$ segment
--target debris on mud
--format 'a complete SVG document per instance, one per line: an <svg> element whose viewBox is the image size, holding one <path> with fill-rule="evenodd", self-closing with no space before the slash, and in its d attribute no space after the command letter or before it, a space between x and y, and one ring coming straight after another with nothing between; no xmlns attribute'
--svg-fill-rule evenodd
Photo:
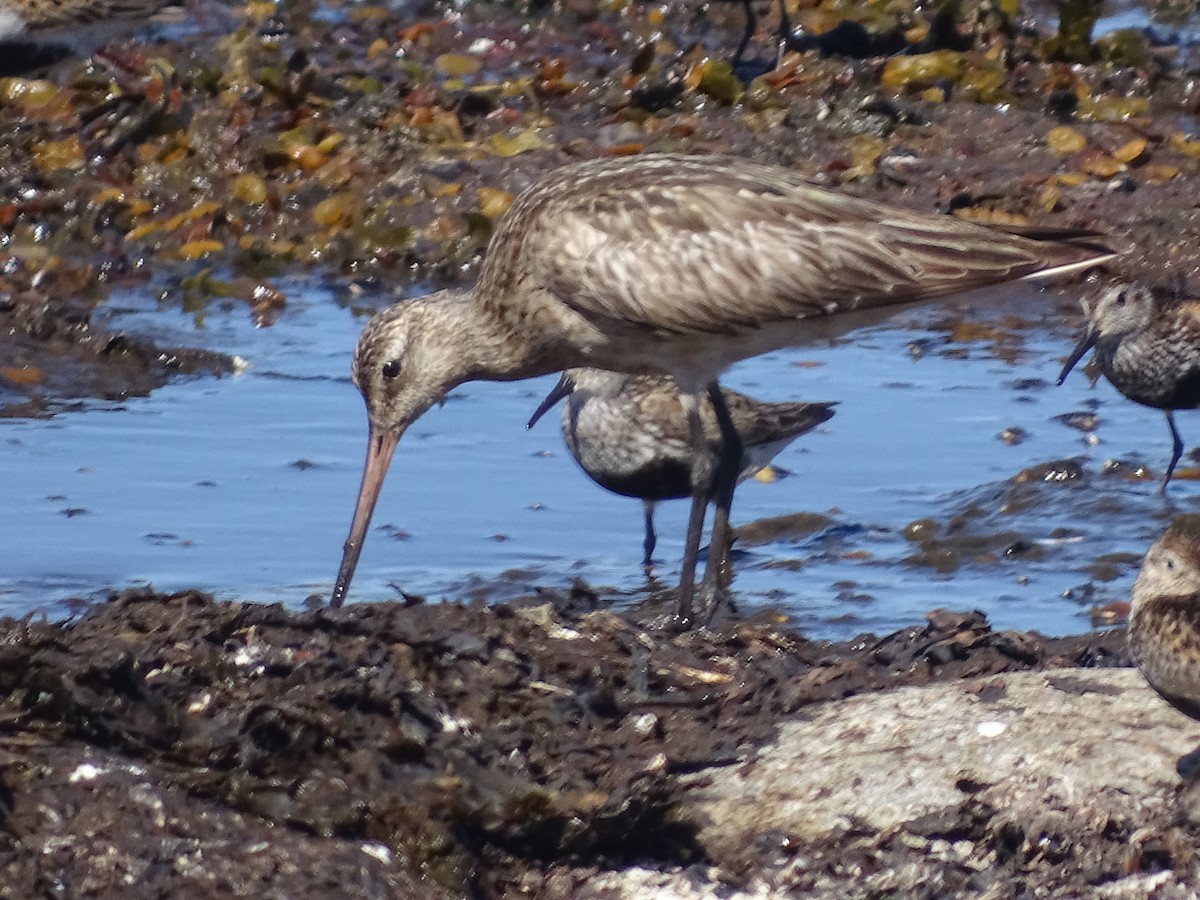
<svg viewBox="0 0 1200 900"><path fill-rule="evenodd" d="M770 623L736 622L714 633L670 634L605 608L582 585L567 595L550 593L496 606L369 604L297 613L274 607L217 602L202 594L127 591L63 624L4 621L0 668L4 804L0 880L17 897L53 887L53 895L130 890L125 896L175 895L188 889L245 894L253 883L297 897L323 895L336 883L340 896L553 896L553 867L727 865L698 838L704 823L687 812L683 777L747 766L783 724L823 703L867 692L1061 666L1108 666L1124 663L1123 635L1115 630L1053 641L1031 633L993 632L982 615L937 612L924 627L838 644L812 642Z"/></svg>
<svg viewBox="0 0 1200 900"><path fill-rule="evenodd" d="M94 322L93 303L82 299L50 300L28 293L7 298L0 294L0 417L33 417L50 415L65 408L69 401L87 399L119 402L133 396L144 396L173 378L183 375L222 375L235 371L235 360L222 354L189 348L160 348L149 338L111 331Z"/></svg>

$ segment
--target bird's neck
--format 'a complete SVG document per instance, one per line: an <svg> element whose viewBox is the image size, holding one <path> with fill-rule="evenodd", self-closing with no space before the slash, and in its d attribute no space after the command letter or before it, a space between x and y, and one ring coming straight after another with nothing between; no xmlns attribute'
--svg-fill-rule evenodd
<svg viewBox="0 0 1200 900"><path fill-rule="evenodd" d="M477 380L500 381L518 380L559 371L563 366L554 364L544 341L537 334L519 328L519 323L508 321L476 302L470 292L446 292L430 302L430 314L442 320L443 324L439 331L450 338L452 346L448 348L456 356L465 381Z"/></svg>

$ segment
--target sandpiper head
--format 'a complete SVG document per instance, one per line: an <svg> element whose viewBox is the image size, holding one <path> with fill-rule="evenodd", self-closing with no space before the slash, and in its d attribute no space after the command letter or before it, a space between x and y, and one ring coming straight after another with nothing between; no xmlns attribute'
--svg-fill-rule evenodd
<svg viewBox="0 0 1200 900"><path fill-rule="evenodd" d="M355 346L351 375L366 404L369 432L362 481L330 606L340 607L348 590L376 502L395 448L407 427L466 378L459 355L454 352L453 336L436 327L437 303L453 292L439 293L393 305L375 315L364 328Z"/></svg>
<svg viewBox="0 0 1200 900"><path fill-rule="evenodd" d="M1153 289L1148 285L1136 283L1120 283L1107 288L1097 297L1082 304L1092 329L1097 333L1097 338L1119 336L1143 329L1150 323L1154 316L1155 298Z"/></svg>
<svg viewBox="0 0 1200 900"><path fill-rule="evenodd" d="M1150 324L1154 314L1154 291L1147 285L1126 282L1109 286L1096 298L1084 298L1081 302L1087 321L1085 331L1067 359L1056 382L1061 385L1079 360L1101 340L1112 339L1142 330Z"/></svg>
<svg viewBox="0 0 1200 900"><path fill-rule="evenodd" d="M1132 590L1132 600L1135 607L1151 597L1200 595L1200 515L1188 514L1176 517L1168 528L1148 550Z"/></svg>
<svg viewBox="0 0 1200 900"><path fill-rule="evenodd" d="M577 398L586 398L597 397L610 400L618 397L635 376L601 369L583 367L564 370L558 382L537 408L525 426L530 429L551 409L560 401L573 395Z"/></svg>

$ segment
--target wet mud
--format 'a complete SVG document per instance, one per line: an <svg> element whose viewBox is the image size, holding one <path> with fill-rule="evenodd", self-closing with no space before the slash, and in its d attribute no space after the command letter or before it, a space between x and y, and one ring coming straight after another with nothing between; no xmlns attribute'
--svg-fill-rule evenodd
<svg viewBox="0 0 1200 900"><path fill-rule="evenodd" d="M685 806L688 777L747 764L784 721L827 701L873 691L1033 669L1127 664L1122 632L1110 630L1061 640L992 630L980 613L931 612L927 624L881 638L866 635L842 644L814 642L765 620L728 622L711 632L671 634L653 626L663 608L617 616L581 584L568 594L548 593L494 606L371 604L294 613L277 607L217 602L200 593L125 592L65 623L5 620L0 627L0 755L0 893L12 897L47 896L279 896L568 897L594 872L630 866L713 866L733 885L779 849L762 840L714 851L698 839L703 822ZM1063 888L1091 883L1098 875L1056 866L1036 869L1042 884ZM929 822L929 830L987 829L986 810L972 810L964 823ZM1114 832L1101 863L1109 866L1126 835ZM898 841L890 864L902 865L905 851ZM1023 872L1029 861L1013 857L1010 870Z"/></svg>
<svg viewBox="0 0 1200 900"><path fill-rule="evenodd" d="M0 417L42 417L70 409L72 402L91 400L118 402L133 396L144 396L172 379L189 376L221 376L234 371L235 361L223 354L185 347L161 347L148 338L110 330L94 320L96 291L63 286L50 277L50 285L39 290L4 295L0 292Z"/></svg>

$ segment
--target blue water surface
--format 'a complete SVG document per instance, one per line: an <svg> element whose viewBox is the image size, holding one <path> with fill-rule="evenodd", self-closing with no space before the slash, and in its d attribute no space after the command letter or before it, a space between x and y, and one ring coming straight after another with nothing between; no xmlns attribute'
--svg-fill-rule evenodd
<svg viewBox="0 0 1200 900"><path fill-rule="evenodd" d="M1098 474L1106 458L1135 456L1159 468L1170 448L1162 415L1125 402L1103 381L1094 390L1080 373L1058 389L1052 383L1072 338L1053 296L1022 286L971 298L979 332L949 333L944 308L920 308L837 341L775 353L738 365L725 382L762 399L841 400L836 418L786 449L776 462L790 477L740 487L733 515L739 523L803 511L827 514L829 527L746 548L739 556L736 595L747 608L775 607L815 636L838 638L917 623L931 607L982 608L998 626L1067 634L1087 629L1091 605L1125 597L1133 568L1119 556L1114 581L1096 578L1095 561L1109 554L1140 555L1175 507L1151 495L1153 485ZM256 329L245 307L213 308L199 316L160 304L150 286L115 295L104 308L108 326L151 335L158 343L208 347L239 356L245 368L229 377L181 379L145 397L118 403L96 401L45 420L0 420L8 488L0 498L8 549L0 580L0 613L55 612L66 597L92 597L102 589L148 584L162 590L199 587L226 598L301 606L311 594L328 595L346 535L365 448L365 409L348 376L349 355L367 313L389 299L369 296L349 303L342 287L300 280L280 283L289 301L276 325ZM501 598L580 579L612 589L618 602L644 598L640 503L608 494L582 477L563 448L554 414L529 433L523 424L555 378L464 386L417 423L400 443L351 592L351 601L395 598L402 590L430 598ZM909 561L917 548L901 532L911 521L925 519L986 540L952 566ZM686 504L667 503L659 510L659 577L671 584L682 548ZM1026 466L1080 456L1086 482L1027 486L1015 504L1011 479ZM1060 414L1095 408L1101 419L1093 438L1054 420ZM985 538L1012 532L1026 541L1008 556ZM1016 317L1024 323L997 344L986 327ZM997 438L1006 427L1023 429L1028 437L1013 446ZM1174 501L1185 509L1196 488L1181 481ZM1182 414L1185 437L1195 425Z"/></svg>

